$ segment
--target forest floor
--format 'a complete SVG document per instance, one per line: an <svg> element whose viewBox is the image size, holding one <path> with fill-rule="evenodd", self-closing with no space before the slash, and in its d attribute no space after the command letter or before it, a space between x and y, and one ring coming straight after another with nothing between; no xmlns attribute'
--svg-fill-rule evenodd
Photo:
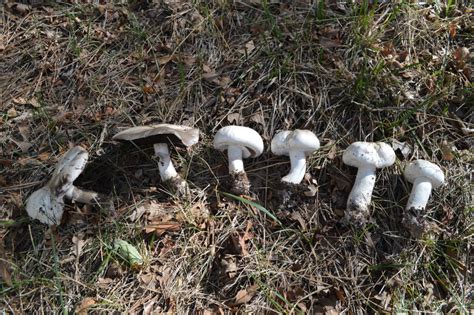
<svg viewBox="0 0 474 315"><path fill-rule="evenodd" d="M101 312L222 314L227 313L354 313L435 312L466 313L473 310L474 293L472 256L473 226L472 186L473 136L473 9L447 0L445 5L397 3L371 4L346 1L224 1L137 0L104 4L52 3L34 2L33 6L9 1L1 7L0 71L0 309L8 313ZM54 230L28 218L24 205L28 195L45 184L60 156L75 144L89 151L89 163L75 185L107 194L113 201L116 217L91 205L68 204L64 222ZM113 142L111 137L124 128L163 122L197 127L201 132L200 142L189 150L173 151L173 160L192 188L191 197L175 198L160 183L157 161L151 152ZM354 141L385 141L398 153L395 164L378 172L372 200L370 223L361 228L340 224L357 169L343 164L341 156L345 148ZM308 159L307 174L291 210L277 203L280 178L289 171L289 158L273 156L267 147L277 130L299 128L312 130L321 140L321 148ZM229 179L226 155L211 148L213 136L220 127L232 124L251 126L263 137L266 149L262 156L244 161L252 186L250 196L232 196L225 188ZM414 239L401 222L412 185L403 178L402 171L408 160L425 159L441 166L447 184L433 191L426 213L432 232ZM143 258L143 264L133 266L118 254L113 244L119 238L134 246Z"/></svg>

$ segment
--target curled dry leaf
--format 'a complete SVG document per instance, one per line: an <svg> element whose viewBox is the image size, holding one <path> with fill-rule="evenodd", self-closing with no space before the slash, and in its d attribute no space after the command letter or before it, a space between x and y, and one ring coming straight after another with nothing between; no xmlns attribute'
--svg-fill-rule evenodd
<svg viewBox="0 0 474 315"><path fill-rule="evenodd" d="M318 190L318 187L316 186L317 185L312 184L308 185L307 189L304 193L305 196L309 197L313 197L317 194Z"/></svg>
<svg viewBox="0 0 474 315"><path fill-rule="evenodd" d="M148 94L155 94L156 92L153 86L148 84L145 84L143 88L143 93Z"/></svg>
<svg viewBox="0 0 474 315"><path fill-rule="evenodd" d="M14 107L11 107L7 112L7 117L9 118L13 118L18 116L18 113Z"/></svg>
<svg viewBox="0 0 474 315"><path fill-rule="evenodd" d="M5 251L3 238L3 234L1 239L0 240L0 283L2 282L9 286L13 285L12 284L11 273L10 275L9 267L7 263L7 257Z"/></svg>
<svg viewBox="0 0 474 315"><path fill-rule="evenodd" d="M156 222L157 221L153 222L152 222L144 227L144 231L148 234L153 232L160 236L167 232L176 232L180 230L181 229L181 225L179 222L171 221L164 222L160 221Z"/></svg>
<svg viewBox="0 0 474 315"><path fill-rule="evenodd" d="M455 156L453 150L453 148L454 146L450 144L445 140L440 144L440 149L442 153L442 159L447 161L451 161L454 160Z"/></svg>
<svg viewBox="0 0 474 315"><path fill-rule="evenodd" d="M10 9L12 12L24 15L30 11L31 9L32 8L28 5L20 3L14 2L8 2L6 5L8 9Z"/></svg>
<svg viewBox="0 0 474 315"><path fill-rule="evenodd" d="M72 240L73 246L73 251L74 255L78 258L80 258L82 254L83 248L86 243L87 242L77 236L73 236Z"/></svg>
<svg viewBox="0 0 474 315"><path fill-rule="evenodd" d="M89 308L90 308L96 304L97 304L97 302L94 298L90 297L87 297L83 299L79 305L76 310L76 313L79 315L87 315L88 313Z"/></svg>
<svg viewBox="0 0 474 315"><path fill-rule="evenodd" d="M238 113L231 113L227 115L227 119L229 123L234 124L240 124L241 120L241 115Z"/></svg>
<svg viewBox="0 0 474 315"><path fill-rule="evenodd" d="M453 58L455 62L458 69L463 69L468 62L469 62L470 56L470 52L468 48L466 47L459 47L453 51Z"/></svg>
<svg viewBox="0 0 474 315"><path fill-rule="evenodd" d="M249 302L256 294L258 289L258 285L254 284L255 285L250 286L245 289L238 291L235 297L235 300L233 304L235 306L241 305Z"/></svg>
<svg viewBox="0 0 474 315"><path fill-rule="evenodd" d="M412 153L413 149L411 145L406 142L401 142L395 139L392 139L392 143L391 144L394 151L397 152L398 149L405 159L407 159Z"/></svg>

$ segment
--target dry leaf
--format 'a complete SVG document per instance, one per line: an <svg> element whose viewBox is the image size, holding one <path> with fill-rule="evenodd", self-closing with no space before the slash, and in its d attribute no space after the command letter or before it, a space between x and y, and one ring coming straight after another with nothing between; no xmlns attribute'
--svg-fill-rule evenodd
<svg viewBox="0 0 474 315"><path fill-rule="evenodd" d="M448 31L451 37L454 38L456 37L457 29L457 24L454 22L450 23L450 24L448 28Z"/></svg>
<svg viewBox="0 0 474 315"><path fill-rule="evenodd" d="M181 228L181 224L177 222L170 221L166 222L162 222L160 221L158 222L152 222L148 225L144 227L144 231L148 234L154 232L159 236L169 231L174 232L179 231Z"/></svg>
<svg viewBox="0 0 474 315"><path fill-rule="evenodd" d="M9 118L13 118L18 116L18 114L15 108L13 107L11 107L7 112L8 119Z"/></svg>
<svg viewBox="0 0 474 315"><path fill-rule="evenodd" d="M109 285L114 282L113 281L111 278L105 278L99 277L97 283L97 287L105 289L111 286Z"/></svg>
<svg viewBox="0 0 474 315"><path fill-rule="evenodd" d="M142 315L148 315L152 314L153 310L153 306L155 305L156 301L156 299L152 299L151 301L146 302L143 306L143 310Z"/></svg>
<svg viewBox="0 0 474 315"><path fill-rule="evenodd" d="M252 39L245 44L243 49L239 49L238 52L245 55L246 53L247 55L249 54L255 49L255 45Z"/></svg>
<svg viewBox="0 0 474 315"><path fill-rule="evenodd" d="M217 80L213 80L213 82L221 86L222 87L227 87L232 81L230 77L228 76L222 76L216 81Z"/></svg>
<svg viewBox="0 0 474 315"><path fill-rule="evenodd" d="M208 220L210 215L210 211L205 203L201 201L202 202L197 202L193 204L189 210L189 212L194 220L196 222L194 223L202 224L206 223ZM205 226L206 225L202 226L205 227Z"/></svg>
<svg viewBox="0 0 474 315"><path fill-rule="evenodd" d="M342 46L341 45L341 41L338 39L332 39L325 37L320 37L319 42L322 47L329 49L330 49Z"/></svg>
<svg viewBox="0 0 474 315"><path fill-rule="evenodd" d="M250 116L249 120L258 124L265 126L265 120L264 116L262 112L258 112Z"/></svg>
<svg viewBox="0 0 474 315"><path fill-rule="evenodd" d="M88 297L87 297L83 299L79 305L76 310L76 313L79 315L87 315L88 313L88 309L94 305L98 303L97 302L94 298Z"/></svg>
<svg viewBox="0 0 474 315"><path fill-rule="evenodd" d="M147 208L146 207L142 205L143 206L138 207L133 211L129 217L129 220L132 222L134 222L141 218L143 215L147 210Z"/></svg>
<svg viewBox="0 0 474 315"><path fill-rule="evenodd" d="M235 306L236 306L247 303L256 295L258 287L259 286L255 284L245 289L238 291L235 297L234 307Z"/></svg>
<svg viewBox="0 0 474 315"><path fill-rule="evenodd" d="M29 103L32 107L36 108L39 108L40 106L40 104L36 98L32 98L28 101L28 105Z"/></svg>
<svg viewBox="0 0 474 315"><path fill-rule="evenodd" d="M26 105L28 103L26 99L22 97L20 97L12 99L12 102L19 105Z"/></svg>
<svg viewBox="0 0 474 315"><path fill-rule="evenodd" d="M449 144L445 139L441 144L440 147L442 154L442 159L447 161L451 161L454 160L455 156L453 152L453 146Z"/></svg>
<svg viewBox="0 0 474 315"><path fill-rule="evenodd" d="M16 144L21 151L23 153L27 152L33 145L32 143L24 141L17 141L12 138L11 141Z"/></svg>
<svg viewBox="0 0 474 315"><path fill-rule="evenodd" d="M254 237L253 233L249 232L252 227L252 223L251 221L247 221L247 224L246 229L243 235L239 235L238 240L238 241L242 256L248 256L249 254L248 250L247 252L247 247L246 242Z"/></svg>
<svg viewBox="0 0 474 315"><path fill-rule="evenodd" d="M227 115L227 119L229 123L234 124L239 124L241 120L241 115L238 113L231 113Z"/></svg>
<svg viewBox="0 0 474 315"><path fill-rule="evenodd" d="M8 286L12 285L11 275L9 270L7 257L5 251L3 239L4 238L0 239L0 280Z"/></svg>
<svg viewBox="0 0 474 315"><path fill-rule="evenodd" d="M156 92L153 86L149 85L150 84L145 84L145 86L143 88L143 92L146 94L152 94L156 93Z"/></svg>
<svg viewBox="0 0 474 315"><path fill-rule="evenodd" d="M468 48L466 47L458 47L453 53L453 57L455 61L458 68L459 69L463 69L466 64L467 61L468 63L470 56L470 52Z"/></svg>
<svg viewBox="0 0 474 315"><path fill-rule="evenodd" d="M172 54L167 56L159 57L158 60L159 65L165 65L170 62L173 58Z"/></svg>
<svg viewBox="0 0 474 315"><path fill-rule="evenodd" d="M49 159L50 161L50 153L46 152L42 152L44 153L40 153L37 157L38 160L44 162L48 161Z"/></svg>
<svg viewBox="0 0 474 315"><path fill-rule="evenodd" d="M307 186L308 190L304 192L304 195L308 197L314 197L318 191L318 187L312 184Z"/></svg>
<svg viewBox="0 0 474 315"><path fill-rule="evenodd" d="M214 72L207 64L203 64L202 67L202 68L205 73L209 73Z"/></svg>
<svg viewBox="0 0 474 315"><path fill-rule="evenodd" d="M13 11L12 12L21 14L23 15L29 12L31 8L30 6L25 4L13 2L9 2L6 4L9 9Z"/></svg>
<svg viewBox="0 0 474 315"><path fill-rule="evenodd" d="M401 142L395 139L392 139L391 144L394 151L395 151L399 150L400 152L406 160L409 156L410 156L413 150L412 146L406 142Z"/></svg>
<svg viewBox="0 0 474 315"><path fill-rule="evenodd" d="M74 244L73 248L73 252L76 257L76 258L80 258L82 253L82 250L84 246L86 243L87 242L81 239L76 236L73 236L72 241L73 245Z"/></svg>

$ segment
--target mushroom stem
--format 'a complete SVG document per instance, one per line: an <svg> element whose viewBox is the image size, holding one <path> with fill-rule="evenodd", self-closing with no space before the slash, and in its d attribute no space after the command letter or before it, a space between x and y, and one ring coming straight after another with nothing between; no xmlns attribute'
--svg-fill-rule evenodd
<svg viewBox="0 0 474 315"><path fill-rule="evenodd" d="M242 158L242 151L240 147L236 146L230 145L227 150L228 151L229 169L229 173L236 173L245 172L243 163Z"/></svg>
<svg viewBox="0 0 474 315"><path fill-rule="evenodd" d="M349 210L355 210L368 211L368 207L371 201L372 192L375 185L376 173L376 168L371 166L359 167L354 185L348 197L347 206Z"/></svg>
<svg viewBox="0 0 474 315"><path fill-rule="evenodd" d="M414 180L413 186L406 208L408 210L412 209L421 210L425 209L426 205L428 202L432 189L432 185L430 181L424 177L421 177Z"/></svg>
<svg viewBox="0 0 474 315"><path fill-rule="evenodd" d="M298 151L290 151L289 154L291 165L291 170L286 176L282 177L281 181L284 182L294 184L299 184L303 180L306 170L306 157L304 152Z"/></svg>
<svg viewBox="0 0 474 315"><path fill-rule="evenodd" d="M74 186L66 193L65 198L78 202L88 204L92 204L99 200L99 194L95 192L83 190Z"/></svg>
<svg viewBox="0 0 474 315"><path fill-rule="evenodd" d="M164 143L158 143L154 144L154 148L155 154L159 159L159 163L158 163L160 175L163 181L167 181L173 178L179 176L175 169L172 163L169 152L168 145Z"/></svg>

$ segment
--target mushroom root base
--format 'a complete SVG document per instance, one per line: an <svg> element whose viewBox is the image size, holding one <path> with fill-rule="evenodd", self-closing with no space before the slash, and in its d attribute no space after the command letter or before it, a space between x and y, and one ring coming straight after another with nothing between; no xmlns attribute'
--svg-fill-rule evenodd
<svg viewBox="0 0 474 315"><path fill-rule="evenodd" d="M172 177L165 182L165 185L170 188L170 189L177 197L186 196L190 193L189 191L189 187L187 183L182 177L178 175L173 177Z"/></svg>
<svg viewBox="0 0 474 315"><path fill-rule="evenodd" d="M231 192L237 195L248 195L250 192L250 183L248 178L246 172L232 172L230 173L231 179L231 186L230 188Z"/></svg>
<svg viewBox="0 0 474 315"><path fill-rule="evenodd" d="M352 225L357 227L361 227L367 224L369 216L370 216L370 212L367 207L361 205L356 203L350 202L349 202L347 206L347 208L344 214L343 223L347 225Z"/></svg>
<svg viewBox="0 0 474 315"><path fill-rule="evenodd" d="M425 234L431 230L430 225L423 214L424 208L415 208L413 207L405 211L402 221L402 225L406 227L412 236L416 238L421 238Z"/></svg>

